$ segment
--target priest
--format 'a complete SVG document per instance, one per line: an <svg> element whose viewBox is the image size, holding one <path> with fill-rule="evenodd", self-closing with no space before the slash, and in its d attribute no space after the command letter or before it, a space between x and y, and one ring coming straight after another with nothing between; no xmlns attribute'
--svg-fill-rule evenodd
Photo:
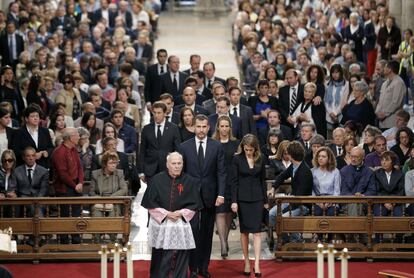
<svg viewBox="0 0 414 278"><path fill-rule="evenodd" d="M150 272L150 277L158 278L159 277L187 277L189 254L188 250L195 248L195 243L190 224L189 222L192 218L197 210L202 209L202 203L200 195L200 188L196 179L182 172L183 166L183 157L177 152L173 152L168 155L166 164L167 170L156 175L150 180L142 201L142 206L148 209L150 217L148 232L148 242L150 247L152 247L152 254Z"/></svg>

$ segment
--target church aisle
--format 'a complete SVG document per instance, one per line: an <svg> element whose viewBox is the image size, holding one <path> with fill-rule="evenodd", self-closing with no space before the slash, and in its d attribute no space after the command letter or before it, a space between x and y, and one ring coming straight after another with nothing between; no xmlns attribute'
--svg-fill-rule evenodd
<svg viewBox="0 0 414 278"><path fill-rule="evenodd" d="M239 74L231 41L231 16L225 16L213 18L202 18L194 16L192 12L184 12L168 13L162 14L159 20L159 31L158 38L155 43L155 51L160 48L165 48L169 55L177 55L181 61L180 70L186 70L189 66L189 58L191 54L199 54L202 58L201 65L207 61L213 61L216 66L216 75L223 78L234 76L239 79ZM133 260L149 260L151 252L148 248L147 243L147 211L139 205L145 191L146 185L143 183L141 189L133 204L134 210L132 217L132 226L130 240L133 244L134 250ZM240 241L240 234L238 229L230 231L229 240L229 260L239 260L243 258ZM221 260L220 251L220 244L218 236L215 234L213 240L213 248L211 258ZM266 238L266 234L263 233L262 255L264 259L272 259L273 255L267 247ZM254 258L253 249L249 257ZM149 122L149 114L144 118Z"/></svg>

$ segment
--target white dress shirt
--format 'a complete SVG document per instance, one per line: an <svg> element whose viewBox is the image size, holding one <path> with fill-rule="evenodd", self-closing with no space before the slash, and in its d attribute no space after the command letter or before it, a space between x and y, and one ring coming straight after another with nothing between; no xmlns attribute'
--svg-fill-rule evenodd
<svg viewBox="0 0 414 278"><path fill-rule="evenodd" d="M38 128L37 126L35 130L31 130L27 125L26 127L28 131L28 132L35 143L36 147L38 147Z"/></svg>
<svg viewBox="0 0 414 278"><path fill-rule="evenodd" d="M157 137L158 127L160 125L161 134L162 136L164 132L165 124L166 120L164 119L162 123L159 124L154 122L155 124L155 137Z"/></svg>
<svg viewBox="0 0 414 278"><path fill-rule="evenodd" d="M207 139L207 135L204 139L200 140L199 138L195 137L196 147L197 153L198 155L198 150L200 145L200 141L202 141L203 142L202 147L203 145L204 158L206 153Z"/></svg>

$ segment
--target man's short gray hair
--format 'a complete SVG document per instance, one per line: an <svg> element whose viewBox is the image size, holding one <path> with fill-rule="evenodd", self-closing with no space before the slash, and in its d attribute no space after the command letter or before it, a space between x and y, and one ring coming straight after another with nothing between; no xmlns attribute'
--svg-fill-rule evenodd
<svg viewBox="0 0 414 278"><path fill-rule="evenodd" d="M177 156L182 160L183 160L183 156L178 152L172 152L168 154L166 159L167 161L168 162L172 157Z"/></svg>
<svg viewBox="0 0 414 278"><path fill-rule="evenodd" d="M63 141L68 141L70 138L72 136L77 133L78 133L78 130L76 128L72 127L68 127L64 129L62 133L62 137Z"/></svg>

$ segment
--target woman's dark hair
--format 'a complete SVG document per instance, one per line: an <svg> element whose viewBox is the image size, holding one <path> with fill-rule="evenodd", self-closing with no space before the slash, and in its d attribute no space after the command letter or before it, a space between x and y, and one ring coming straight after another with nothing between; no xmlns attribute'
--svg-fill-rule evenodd
<svg viewBox="0 0 414 278"><path fill-rule="evenodd" d="M397 132L395 137L396 143L398 146L400 143L400 135L403 131L404 132L407 134L409 140L408 145L411 146L414 142L414 135L411 129L407 127L401 127Z"/></svg>
<svg viewBox="0 0 414 278"><path fill-rule="evenodd" d="M266 79L262 79L260 80L259 80L257 84L257 88L260 88L262 86L269 86L269 81Z"/></svg>
<svg viewBox="0 0 414 278"><path fill-rule="evenodd" d="M318 72L317 77L316 83L319 84L323 84L325 80L325 73L322 67L318 65L314 64L315 65L311 65L306 72L306 78L309 83L310 81L310 72L315 68L316 68Z"/></svg>
<svg viewBox="0 0 414 278"><path fill-rule="evenodd" d="M91 117L92 116L96 117L95 116L93 113L89 112L85 112L83 116L82 117L81 123L83 127L84 127L88 130L90 129L87 125L87 123ZM95 117L95 122L93 127L91 128L95 128L96 126L96 119Z"/></svg>
<svg viewBox="0 0 414 278"><path fill-rule="evenodd" d="M276 147L277 150L279 144L284 140L282 132L279 130L274 129L270 129L267 137L266 144L269 149L271 147L270 142L270 138L274 136L278 138L278 142L275 147Z"/></svg>
<svg viewBox="0 0 414 278"><path fill-rule="evenodd" d="M59 116L65 117L66 116L62 113L56 113L52 115L51 115L49 128L54 131L55 131L57 127L56 123Z"/></svg>
<svg viewBox="0 0 414 278"><path fill-rule="evenodd" d="M414 144L412 144L409 151L410 157L406 162L409 170L410 170L414 169L414 160L412 156L411 157L411 152L414 148Z"/></svg>
<svg viewBox="0 0 414 278"><path fill-rule="evenodd" d="M64 77L64 83L66 80L70 80L73 85L75 84L75 82L74 78L72 74L66 74Z"/></svg>
<svg viewBox="0 0 414 278"><path fill-rule="evenodd" d="M392 151L386 151L384 152L380 155L380 158L381 160L386 159L390 159L392 162L393 169L398 163L398 156Z"/></svg>
<svg viewBox="0 0 414 278"><path fill-rule="evenodd" d="M339 72L340 74L339 80L336 81L343 81L344 79L344 71L341 65L339 64L335 64L331 66L330 71L330 79L333 80L332 78L332 74L335 72Z"/></svg>
<svg viewBox="0 0 414 278"><path fill-rule="evenodd" d="M187 107L183 107L180 112L180 122L178 126L182 128L183 126L184 128L184 122L183 117L184 119L184 114L186 111L190 111L193 116L193 120L195 118L195 114L193 110L191 108Z"/></svg>
<svg viewBox="0 0 414 278"><path fill-rule="evenodd" d="M275 73L275 75L276 75L274 80L277 80L277 71L275 67L276 66L271 65L267 67L264 73L264 76L266 80L270 81L269 77L268 76L268 71L271 69L273 69Z"/></svg>

